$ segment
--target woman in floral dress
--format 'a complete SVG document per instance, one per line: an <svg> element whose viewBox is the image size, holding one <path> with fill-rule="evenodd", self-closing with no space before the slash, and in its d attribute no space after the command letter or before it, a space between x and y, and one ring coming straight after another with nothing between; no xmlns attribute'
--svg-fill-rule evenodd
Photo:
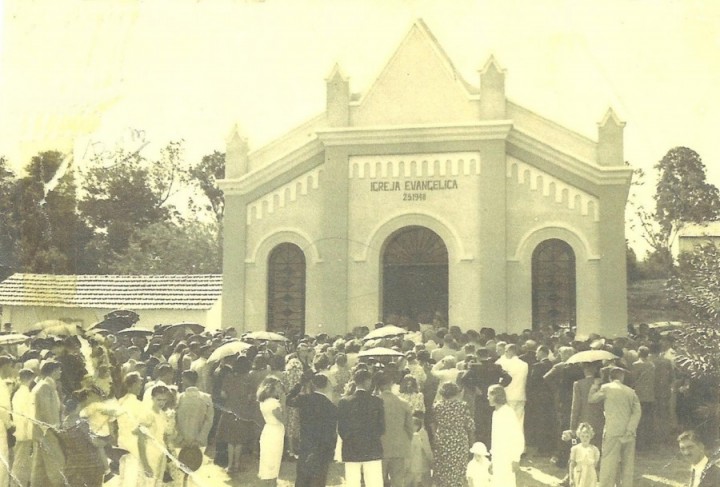
<svg viewBox="0 0 720 487"><path fill-rule="evenodd" d="M286 434L287 438L288 454L293 457L297 458L297 447L300 433L299 420L299 410L296 408L287 408L287 419ZM302 362L292 353L288 358L281 380L285 390L290 390L302 381L304 369Z"/></svg>
<svg viewBox="0 0 720 487"><path fill-rule="evenodd" d="M469 450L474 429L474 421L465 403L460 398L462 392L456 384L449 382L441 385L438 392L439 400L434 406L435 434L433 447L435 460L434 481L436 487L455 487L463 485L464 475L469 455Z"/></svg>

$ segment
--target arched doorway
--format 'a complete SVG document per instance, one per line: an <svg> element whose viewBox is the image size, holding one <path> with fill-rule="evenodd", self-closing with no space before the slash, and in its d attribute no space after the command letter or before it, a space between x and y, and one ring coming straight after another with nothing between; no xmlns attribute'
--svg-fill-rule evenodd
<svg viewBox="0 0 720 487"><path fill-rule="evenodd" d="M575 255L570 245L559 239L549 239L540 243L535 249L532 256L532 275L533 329L546 325L555 326L576 326L576 276Z"/></svg>
<svg viewBox="0 0 720 487"><path fill-rule="evenodd" d="M435 232L420 226L409 226L396 231L386 240L382 255L382 297L383 319L387 322L402 323L408 320L412 323L431 323L437 313L447 323L448 303L448 252L445 243Z"/></svg>
<svg viewBox="0 0 720 487"><path fill-rule="evenodd" d="M297 245L290 243L281 243L271 251L268 262L267 331L283 332L289 336L303 335L305 330L305 297L306 263L304 253Z"/></svg>

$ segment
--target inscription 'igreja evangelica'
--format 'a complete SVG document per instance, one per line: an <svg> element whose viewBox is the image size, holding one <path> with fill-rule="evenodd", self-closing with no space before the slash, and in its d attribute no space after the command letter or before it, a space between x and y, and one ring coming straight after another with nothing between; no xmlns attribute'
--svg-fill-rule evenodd
<svg viewBox="0 0 720 487"><path fill-rule="evenodd" d="M448 190L458 189L458 184L456 179L429 179L425 180L392 181L374 181L370 182L370 191L374 192L383 191L425 191Z"/></svg>

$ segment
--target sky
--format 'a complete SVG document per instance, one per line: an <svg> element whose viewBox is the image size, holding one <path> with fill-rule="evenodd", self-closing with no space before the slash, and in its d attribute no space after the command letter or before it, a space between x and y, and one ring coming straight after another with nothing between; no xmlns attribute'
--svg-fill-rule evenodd
<svg viewBox="0 0 720 487"><path fill-rule="evenodd" d="M720 119L720 1L607 0L600 2L569 0L264 0L0 0L0 151L18 170L39 150L58 149L73 154L80 167L98 152L121 146L152 154L169 141L185 139L186 157L192 161L223 147L234 125L239 125L254 150L325 109L324 79L337 61L349 77L352 92L365 93L415 20L422 17L465 79L477 85L478 70L492 53L507 72L506 93L510 100L595 140L598 122L611 106L627 124L625 131L625 159L648 173L648 185L635 199L650 207L655 164L674 146L683 145L698 151L707 167L709 181L720 187L720 146L717 142ZM642 248L640 235L629 231L630 241Z"/></svg>

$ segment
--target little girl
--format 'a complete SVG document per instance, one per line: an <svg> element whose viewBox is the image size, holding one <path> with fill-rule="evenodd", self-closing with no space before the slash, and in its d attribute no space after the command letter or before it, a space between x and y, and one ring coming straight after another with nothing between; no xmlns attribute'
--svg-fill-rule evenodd
<svg viewBox="0 0 720 487"><path fill-rule="evenodd" d="M597 484L597 473L596 469L600 458L600 453L598 448L590 443L594 435L594 431L591 425L587 423L581 423L576 431L576 435L581 443L573 446L570 453L569 466L569 473L570 485L573 487L595 487Z"/></svg>
<svg viewBox="0 0 720 487"><path fill-rule="evenodd" d="M487 448L483 442L477 442L472 445L470 451L473 455L473 459L468 464L466 472L466 478L468 483L468 487L490 487L490 461L488 458L489 454Z"/></svg>
<svg viewBox="0 0 720 487"><path fill-rule="evenodd" d="M433 455L430 444L427 432L423 427L424 419L424 413L416 410L413 414L413 425L414 431L411 443L410 468L408 487L431 487L430 477L433 459Z"/></svg>

